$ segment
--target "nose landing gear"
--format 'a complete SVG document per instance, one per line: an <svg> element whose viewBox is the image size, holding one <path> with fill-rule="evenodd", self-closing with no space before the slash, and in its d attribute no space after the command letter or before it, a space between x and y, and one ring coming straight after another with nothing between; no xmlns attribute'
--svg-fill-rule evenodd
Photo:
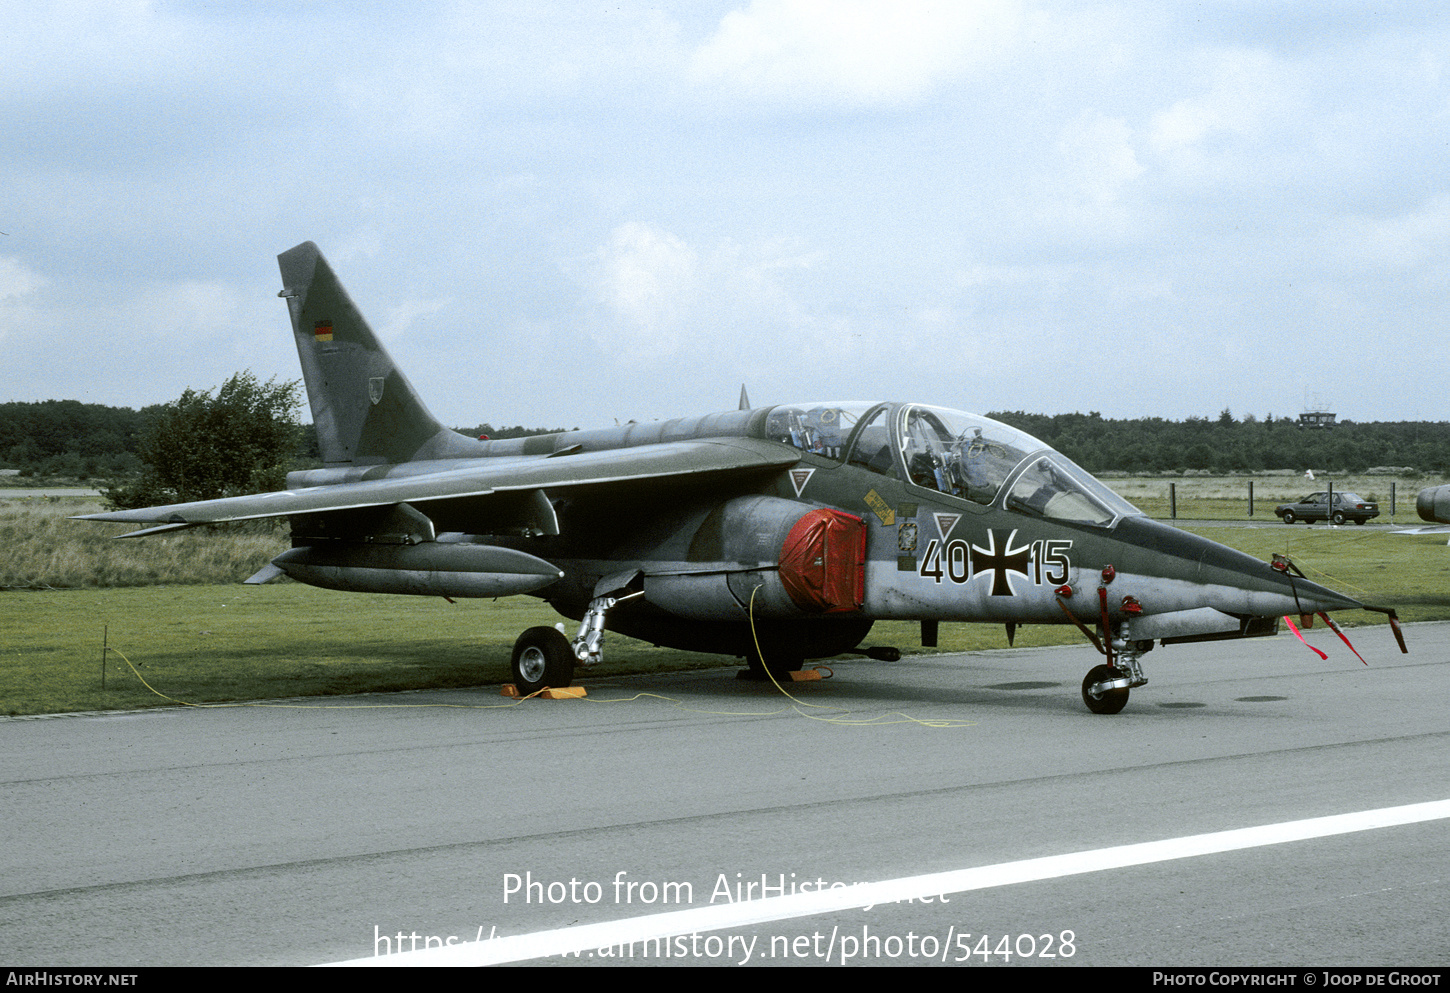
<svg viewBox="0 0 1450 993"><path fill-rule="evenodd" d="M1086 706L1095 714L1117 714L1127 705L1130 688L1146 685L1148 681L1139 664L1139 658L1153 648L1153 640L1132 640L1130 631L1131 621L1126 619L1111 624L1107 603L1106 586L1116 577L1116 570L1110 565L1103 569L1103 584L1098 590L1101 618L1101 639L1069 610L1066 599L1074 594L1071 586L1063 585L1056 590L1058 604L1067 618L1079 628L1106 659L1106 664L1096 666L1089 671L1082 684L1082 697ZM1134 596L1124 597L1125 608L1131 616L1140 613L1142 608Z"/></svg>
<svg viewBox="0 0 1450 993"><path fill-rule="evenodd" d="M1082 695L1085 705L1095 714L1115 714L1120 712L1128 702L1130 688L1146 685L1148 681L1139 664L1139 658L1153 647L1153 641L1129 641L1119 637L1113 637L1106 652L1108 664L1097 666L1090 670L1082 683Z"/></svg>

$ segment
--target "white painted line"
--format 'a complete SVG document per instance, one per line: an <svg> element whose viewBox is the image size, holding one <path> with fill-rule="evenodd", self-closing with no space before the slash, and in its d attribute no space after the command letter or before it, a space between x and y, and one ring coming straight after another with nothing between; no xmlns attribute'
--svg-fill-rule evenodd
<svg viewBox="0 0 1450 993"><path fill-rule="evenodd" d="M665 939L671 936L738 928L755 924L1053 878L1450 818L1450 799L1080 852L856 885L839 889L786 895L745 902L707 906L600 923L332 963L337 966L474 966L506 963Z"/></svg>

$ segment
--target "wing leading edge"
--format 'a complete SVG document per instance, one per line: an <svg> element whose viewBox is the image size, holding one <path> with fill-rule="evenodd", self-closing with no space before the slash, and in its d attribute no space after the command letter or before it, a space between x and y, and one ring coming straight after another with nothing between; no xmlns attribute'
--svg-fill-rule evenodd
<svg viewBox="0 0 1450 993"><path fill-rule="evenodd" d="M484 458L432 472L417 472L415 463L407 475L81 516L75 519L162 525L120 536L132 537L199 525L388 506L404 503L416 504L533 490L559 490L613 484L698 476L718 477L788 468L799 460L799 453L773 442L747 438L719 438L570 454L562 457L543 456Z"/></svg>

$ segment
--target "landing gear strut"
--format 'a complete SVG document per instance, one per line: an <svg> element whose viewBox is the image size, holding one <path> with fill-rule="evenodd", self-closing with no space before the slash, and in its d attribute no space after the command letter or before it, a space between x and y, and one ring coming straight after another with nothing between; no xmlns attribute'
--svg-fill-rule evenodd
<svg viewBox="0 0 1450 993"><path fill-rule="evenodd" d="M1115 567L1110 564L1101 569L1102 582L1097 591L1100 611L1102 637L1092 631L1069 609L1065 598L1073 596L1072 586L1064 585L1056 589L1057 603L1069 621L1076 625L1106 659L1106 664L1091 669L1082 683L1082 697L1086 706L1095 714L1117 714L1127 705L1130 688L1145 685L1148 681L1139 664L1139 658L1153 648L1153 640L1133 639L1131 633L1132 617L1141 613L1142 608L1135 596L1123 596L1123 613L1128 615L1115 624L1110 621L1107 588L1117 575Z"/></svg>
<svg viewBox="0 0 1450 993"><path fill-rule="evenodd" d="M643 591L627 592L619 589L620 596L610 595L598 596L591 600L583 618L578 632L570 644L573 655L583 666L590 667L602 661L602 643L604 634L606 615L618 604L634 597L643 595Z"/></svg>

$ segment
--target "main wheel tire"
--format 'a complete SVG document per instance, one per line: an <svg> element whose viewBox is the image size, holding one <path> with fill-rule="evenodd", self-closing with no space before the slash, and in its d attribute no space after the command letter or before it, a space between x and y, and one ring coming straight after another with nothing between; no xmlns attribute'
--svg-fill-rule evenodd
<svg viewBox="0 0 1450 993"><path fill-rule="evenodd" d="M521 695L527 696L547 687L560 688L569 686L572 681L575 659L569 640L555 628L541 626L528 629L515 642L511 662L511 668L516 687Z"/></svg>
<svg viewBox="0 0 1450 993"><path fill-rule="evenodd" d="M1104 665L1099 665L1090 670L1082 683L1082 697L1085 704L1093 713L1108 715L1119 713L1127 704L1129 697L1129 689L1123 688L1110 690L1095 699L1089 691L1097 683L1112 679L1122 678L1125 674L1115 668Z"/></svg>
<svg viewBox="0 0 1450 993"><path fill-rule="evenodd" d="M804 657L786 656L779 652L773 652L769 664L769 673L766 664L752 647L746 654L747 669L740 672L739 678L755 681L771 681L772 674L777 682L790 679L789 673L802 670L804 663Z"/></svg>
<svg viewBox="0 0 1450 993"><path fill-rule="evenodd" d="M1291 524L1295 523L1295 515L1289 511L1285 511L1282 515L1283 524Z"/></svg>

